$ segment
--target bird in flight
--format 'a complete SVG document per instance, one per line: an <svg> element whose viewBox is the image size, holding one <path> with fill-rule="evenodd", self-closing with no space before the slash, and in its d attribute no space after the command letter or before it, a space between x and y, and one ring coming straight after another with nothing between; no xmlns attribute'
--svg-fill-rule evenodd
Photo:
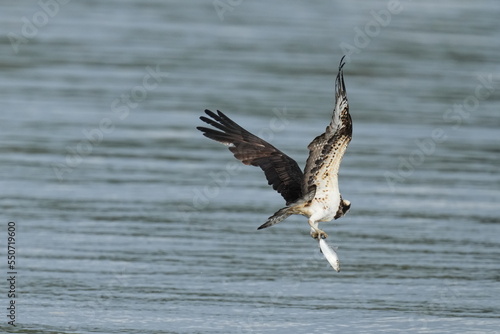
<svg viewBox="0 0 500 334"><path fill-rule="evenodd" d="M271 216L258 229L266 228L276 224L294 214L306 216L310 227L310 236L320 241L320 247L325 244L321 240L327 238L327 234L318 227L319 222L325 222L340 218L346 214L352 204L341 196L338 183L338 174L341 161L346 149L352 138L352 124L343 76L344 56L340 62L335 84L335 94L336 100L332 118L324 133L318 136L308 145L309 153L304 172L299 167L296 161L269 143L247 131L219 110L215 113L209 110L204 110L208 117L200 116L202 121L214 128L197 127L206 137L226 145L236 158L246 165L258 166L263 170L268 182L286 201L286 205Z"/></svg>

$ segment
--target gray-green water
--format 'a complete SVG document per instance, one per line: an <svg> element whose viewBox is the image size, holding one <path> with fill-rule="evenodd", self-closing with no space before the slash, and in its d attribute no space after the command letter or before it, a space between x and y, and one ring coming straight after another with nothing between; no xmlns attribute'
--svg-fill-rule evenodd
<svg viewBox="0 0 500 334"><path fill-rule="evenodd" d="M0 14L0 100L0 191L2 267L0 331L27 333L499 333L500 296L500 122L498 105L500 98L500 6L497 1L400 1L313 2L299 1L75 1L67 2L3 2ZM334 78L343 53L352 53L344 72L354 125L354 137L341 168L340 183L343 196L353 202L349 215L335 222L322 225L341 256L342 271L336 274L323 259L303 217L295 216L267 230L256 230L284 201L269 188L260 169L240 165L224 147L208 140L195 130L204 109L220 109L251 131L261 135L304 165L308 143L324 130L331 116ZM17 222L17 328L7 325L6 245L8 220Z"/></svg>

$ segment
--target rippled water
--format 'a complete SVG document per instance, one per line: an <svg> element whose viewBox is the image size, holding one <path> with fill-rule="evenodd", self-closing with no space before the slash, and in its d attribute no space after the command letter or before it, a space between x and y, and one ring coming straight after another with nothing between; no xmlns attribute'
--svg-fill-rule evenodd
<svg viewBox="0 0 500 334"><path fill-rule="evenodd" d="M2 111L0 117L2 252L5 261L7 221L17 222L17 327L8 326L4 310L0 330L19 333L282 333L500 333L500 251L500 161L499 104L500 5L495 1L459 2L451 1L389 2L223 1L127 1L44 2L18 1L3 4L0 19L3 35L0 55ZM334 223L322 224L341 257L342 271L336 274L321 256L304 217L295 216L267 230L256 230L284 201L267 186L261 170L239 164L224 147L204 138L195 128L205 108L222 110L249 130L260 135L304 165L308 143L325 129L332 112L334 80L341 55L351 55L344 71L354 125L354 137L341 168L340 183L343 196L352 202L351 213ZM2 310L8 306L7 286L2 278Z"/></svg>

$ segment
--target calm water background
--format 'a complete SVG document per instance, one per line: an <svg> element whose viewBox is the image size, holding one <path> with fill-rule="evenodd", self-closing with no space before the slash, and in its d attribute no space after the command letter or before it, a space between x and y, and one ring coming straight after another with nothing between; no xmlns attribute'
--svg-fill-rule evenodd
<svg viewBox="0 0 500 334"><path fill-rule="evenodd" d="M388 16L388 1L223 1L218 13L211 1L76 1L44 8L32 1L5 1L0 12L0 99L0 203L2 227L1 331L23 333L398 333L500 333L500 173L500 93L500 4L496 1L404 1ZM350 214L334 223L323 224L342 261L342 271L336 274L323 259L303 217L293 217L271 229L256 230L284 201L266 185L261 170L240 165L224 147L204 138L195 129L204 108L223 110L251 131L261 135L303 164L308 156L306 146L328 124L333 104L333 86L339 59L344 52L352 55L344 70L354 125L354 137L340 171L342 195L353 202ZM6 324L7 293L5 256L8 220L17 223L17 328Z"/></svg>

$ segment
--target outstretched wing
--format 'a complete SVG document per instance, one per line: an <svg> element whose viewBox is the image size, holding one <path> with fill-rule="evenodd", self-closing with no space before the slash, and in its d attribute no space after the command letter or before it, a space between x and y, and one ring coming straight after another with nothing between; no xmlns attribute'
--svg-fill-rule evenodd
<svg viewBox="0 0 500 334"><path fill-rule="evenodd" d="M303 192L306 193L313 191L331 190L338 191L338 182L337 177L341 161L347 147L352 137L352 120L350 114L343 75L344 57L340 60L339 71L336 80L336 87L335 91L336 103L331 122L327 127L325 132L313 140L307 147L310 151L304 172Z"/></svg>
<svg viewBox="0 0 500 334"><path fill-rule="evenodd" d="M291 158L267 142L244 129L220 111L216 114L209 110L204 111L211 119L203 116L199 119L219 130L203 127L196 127L207 137L226 145L236 158L246 164L260 167L264 172L269 184L277 191L281 194L288 204L295 201L302 196L302 190L303 174L296 161Z"/></svg>

